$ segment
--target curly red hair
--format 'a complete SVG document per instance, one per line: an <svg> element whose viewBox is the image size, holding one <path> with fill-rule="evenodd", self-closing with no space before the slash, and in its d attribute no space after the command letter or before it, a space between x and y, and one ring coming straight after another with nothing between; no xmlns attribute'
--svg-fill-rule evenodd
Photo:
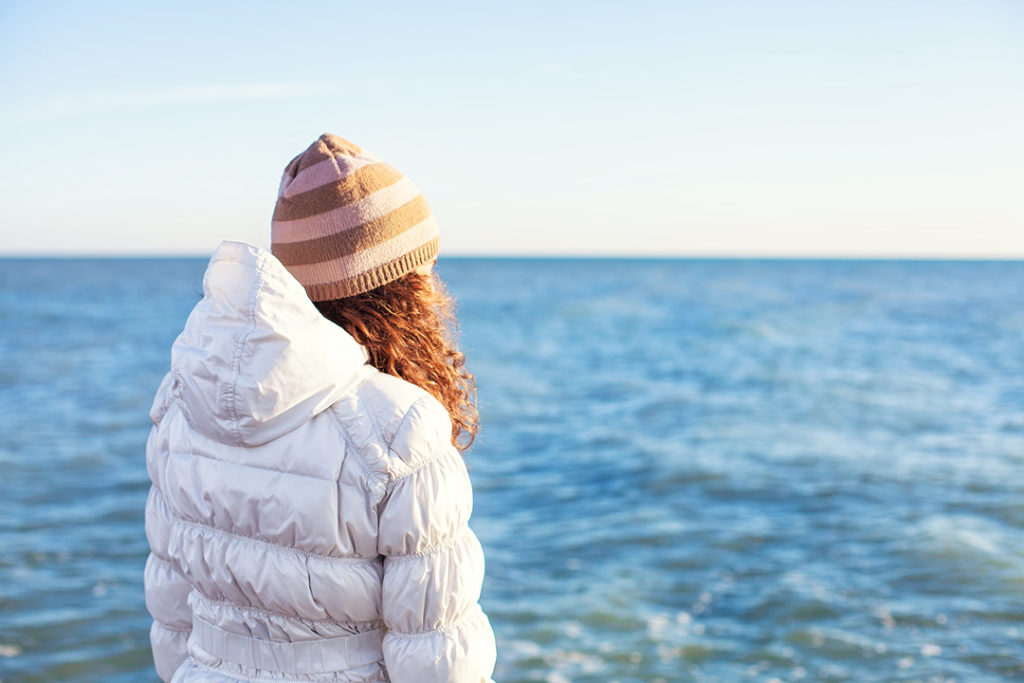
<svg viewBox="0 0 1024 683"><path fill-rule="evenodd" d="M403 379L428 391L447 409L452 421L452 443L462 453L474 442L479 425L475 379L465 366L465 356L458 350L457 337L458 327L454 312L454 302L438 276L412 272L403 277L362 294L314 303L324 316L344 329L369 350L370 361L378 370Z"/></svg>

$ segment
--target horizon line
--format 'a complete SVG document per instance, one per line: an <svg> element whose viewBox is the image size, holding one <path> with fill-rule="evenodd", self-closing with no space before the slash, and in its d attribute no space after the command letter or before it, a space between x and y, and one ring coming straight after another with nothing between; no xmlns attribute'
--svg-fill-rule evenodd
<svg viewBox="0 0 1024 683"><path fill-rule="evenodd" d="M502 253L488 253L459 252L440 255L438 260L547 260L612 261L616 260L677 261L911 261L933 262L950 261L975 262L1024 262L1024 254L999 255L985 254L974 255L952 254L904 254L892 253L866 254L860 253L836 254L692 253L657 254L641 252L616 254L598 253L534 253L524 252ZM193 252L26 252L0 252L0 260L11 261L30 260L208 260L213 253Z"/></svg>

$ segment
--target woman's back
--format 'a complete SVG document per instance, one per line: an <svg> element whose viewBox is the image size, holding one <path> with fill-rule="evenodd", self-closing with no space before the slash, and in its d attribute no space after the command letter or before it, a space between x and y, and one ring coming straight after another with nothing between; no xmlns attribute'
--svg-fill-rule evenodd
<svg viewBox="0 0 1024 683"><path fill-rule="evenodd" d="M368 366L366 350L316 310L303 288L273 255L246 244L225 242L214 255L204 279L204 294L174 346L171 368L154 401L147 461L153 486L147 506L147 531L153 551L146 568L147 603L153 616L154 656L161 678L183 681L250 679L358 681L480 680L492 674L495 656L493 633L477 603L483 575L483 552L468 525L472 493L463 460L451 441L451 422L444 408L427 391Z"/></svg>

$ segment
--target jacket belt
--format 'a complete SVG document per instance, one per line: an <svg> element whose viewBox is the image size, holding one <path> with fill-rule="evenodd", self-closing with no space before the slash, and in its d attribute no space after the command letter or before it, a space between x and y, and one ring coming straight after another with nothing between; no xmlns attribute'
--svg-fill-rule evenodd
<svg viewBox="0 0 1024 683"><path fill-rule="evenodd" d="M271 641L225 631L217 626L194 615L190 642L215 657L240 665L272 672L303 674L342 671L374 663L382 659L383 627L357 634L297 642Z"/></svg>

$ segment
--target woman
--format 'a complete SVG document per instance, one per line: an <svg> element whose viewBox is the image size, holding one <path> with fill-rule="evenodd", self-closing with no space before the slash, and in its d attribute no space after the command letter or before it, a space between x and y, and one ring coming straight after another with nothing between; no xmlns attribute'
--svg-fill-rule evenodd
<svg viewBox="0 0 1024 683"><path fill-rule="evenodd" d="M147 607L155 620L150 633L157 672L164 681L482 681L492 676L496 650L492 630L478 603L483 574L482 548L467 524L471 509L471 487L460 452L472 442L476 428L472 378L448 335L451 303L430 270L438 250L437 227L419 189L394 169L343 138L324 134L286 167L272 224L272 253L244 243L224 242L213 255L203 280L204 294L173 346L171 366L155 397L146 460L153 484L145 513L151 551L145 573Z"/></svg>

